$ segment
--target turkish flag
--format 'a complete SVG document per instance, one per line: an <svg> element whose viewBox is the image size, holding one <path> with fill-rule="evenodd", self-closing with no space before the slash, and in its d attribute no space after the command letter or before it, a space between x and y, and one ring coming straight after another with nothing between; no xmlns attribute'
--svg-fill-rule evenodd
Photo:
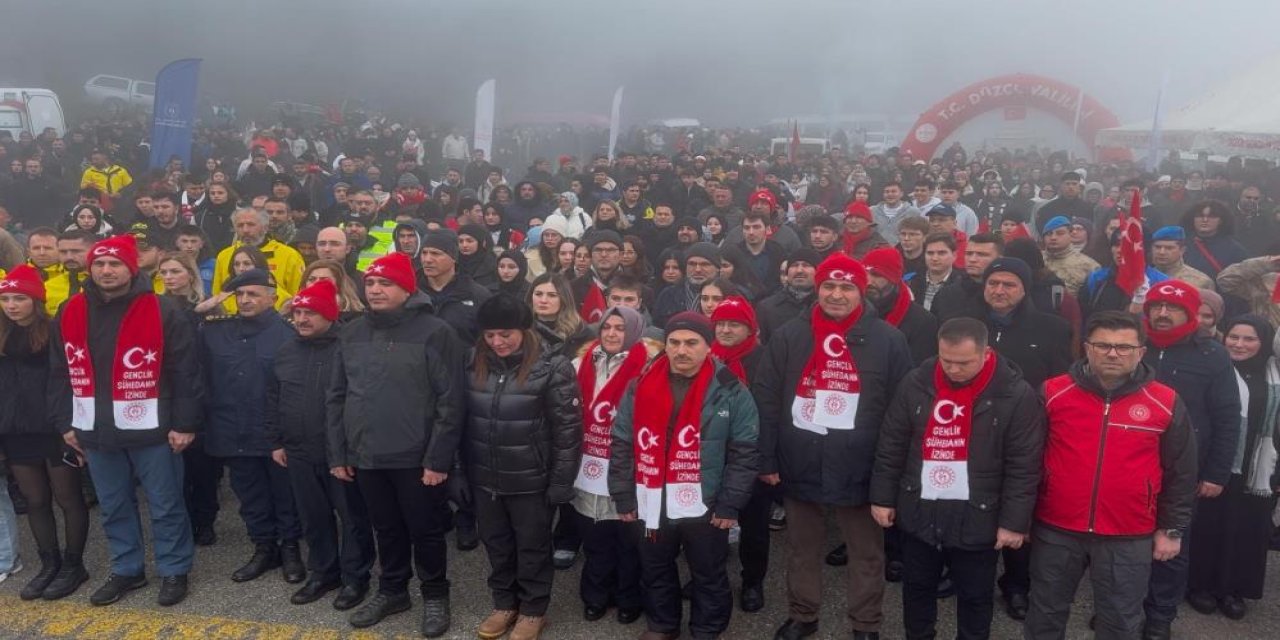
<svg viewBox="0 0 1280 640"><path fill-rule="evenodd" d="M1116 284L1128 295L1132 297L1145 282L1145 267L1144 242L1141 213L1141 191L1135 191L1129 213L1122 211L1118 213L1122 234L1116 268Z"/></svg>

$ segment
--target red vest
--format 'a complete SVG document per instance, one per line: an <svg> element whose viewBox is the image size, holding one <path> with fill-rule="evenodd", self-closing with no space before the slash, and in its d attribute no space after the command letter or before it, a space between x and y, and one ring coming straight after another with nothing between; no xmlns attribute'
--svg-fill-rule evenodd
<svg viewBox="0 0 1280 640"><path fill-rule="evenodd" d="M1149 382L1134 392L1109 401L1078 386L1069 375L1061 375L1044 382L1048 429L1044 457L1044 475L1036 508L1036 519L1066 530L1107 535L1149 535L1155 530L1157 498L1162 488L1162 469L1160 461L1160 438L1171 423L1176 394L1171 388L1156 382Z"/></svg>

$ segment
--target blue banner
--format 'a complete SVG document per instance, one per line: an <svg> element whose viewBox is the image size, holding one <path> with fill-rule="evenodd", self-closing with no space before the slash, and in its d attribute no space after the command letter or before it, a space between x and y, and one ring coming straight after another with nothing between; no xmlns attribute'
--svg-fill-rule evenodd
<svg viewBox="0 0 1280 640"><path fill-rule="evenodd" d="M149 168L153 169L162 167L174 156L180 158L185 168L190 169L193 128L196 112L198 78L201 59L181 59L168 64L156 75L151 136L151 150Z"/></svg>

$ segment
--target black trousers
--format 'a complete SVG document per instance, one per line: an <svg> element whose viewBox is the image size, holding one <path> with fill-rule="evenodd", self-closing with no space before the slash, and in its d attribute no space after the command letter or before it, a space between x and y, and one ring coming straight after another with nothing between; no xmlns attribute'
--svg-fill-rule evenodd
<svg viewBox="0 0 1280 640"><path fill-rule="evenodd" d="M373 535L363 497L355 483L341 481L331 475L327 464L310 463L298 457L289 457L287 470L302 524L308 552L307 564L314 580L325 582L341 580L343 584L362 587L368 584L372 565L376 557Z"/></svg>
<svg viewBox="0 0 1280 640"><path fill-rule="evenodd" d="M297 513L287 471L268 457L235 456L223 459L228 469L232 488L240 502L239 514L246 525L250 540L255 543L267 543L298 540L302 537L302 530Z"/></svg>
<svg viewBox="0 0 1280 640"><path fill-rule="evenodd" d="M639 522L624 522L617 520L594 521L575 512L572 516L578 523L584 556L580 580L580 597L585 605L608 607L611 603L622 609L640 609L643 605L640 584L640 561L637 547L643 534L643 524Z"/></svg>
<svg viewBox="0 0 1280 640"><path fill-rule="evenodd" d="M379 592L391 595L405 593L415 568L424 598L443 598L449 595L449 582L447 578L447 547L444 537L443 506L447 498L445 485L427 486L422 483L423 468L403 469L357 469L356 482L365 501L377 543L380 568Z"/></svg>
<svg viewBox="0 0 1280 640"><path fill-rule="evenodd" d="M1004 570L998 581L998 585L1006 598L1015 594L1027 595L1030 587L1030 570L1031 544L1028 540L1020 549L1003 549L1001 552L1004 566Z"/></svg>
<svg viewBox="0 0 1280 640"><path fill-rule="evenodd" d="M184 499L193 528L205 528L214 526L219 509L218 491L223 472L222 460L209 455L197 437L196 442L183 452L185 473L184 478Z"/></svg>
<svg viewBox="0 0 1280 640"><path fill-rule="evenodd" d="M727 575L728 531L713 527L707 519L668 521L664 519L661 526L653 535L643 537L638 544L648 630L660 633L675 634L680 633L683 604L677 561L682 549L692 577L692 591L689 628L693 638L717 638L724 632L729 623L732 610L732 596Z"/></svg>
<svg viewBox="0 0 1280 640"><path fill-rule="evenodd" d="M743 585L757 585L762 584L767 573L769 561L770 534L769 525L776 493L775 487L756 480L751 498L746 506L739 514L739 523L741 530L739 542L739 557L742 568L741 573L741 581Z"/></svg>
<svg viewBox="0 0 1280 640"><path fill-rule="evenodd" d="M950 568L949 575L956 589L957 640L983 640L990 637L993 610L994 584L998 554L994 549L968 550L935 547L906 532L901 532L899 538L903 567L903 613L905 636L908 640L931 640L936 637L937 603L937 588L942 576L944 564Z"/></svg>
<svg viewBox="0 0 1280 640"><path fill-rule="evenodd" d="M557 519L554 531L554 549L558 551L579 551L584 542L577 517L577 512L571 504L560 504L557 509Z"/></svg>
<svg viewBox="0 0 1280 640"><path fill-rule="evenodd" d="M488 583L496 610L518 610L521 615L540 617L545 615L549 604L554 573L552 557L552 517L554 508L547 503L545 494L494 495L476 486L473 492L478 535L486 550L491 567Z"/></svg>

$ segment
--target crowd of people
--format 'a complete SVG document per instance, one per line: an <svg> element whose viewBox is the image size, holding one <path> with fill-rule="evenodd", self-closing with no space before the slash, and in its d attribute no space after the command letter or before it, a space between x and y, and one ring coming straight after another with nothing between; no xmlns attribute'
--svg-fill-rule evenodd
<svg viewBox="0 0 1280 640"><path fill-rule="evenodd" d="M128 125L100 123L0 143L12 169L0 182L0 442L11 487L0 495L0 581L19 571L14 503L26 514L40 563L20 597L57 601L90 580L83 558L95 500L111 563L89 602L108 606L147 584L144 563L149 539L163 607L186 599L195 545L216 545L220 482L226 474L254 552L229 578L244 583L279 568L298 606L327 598L359 629L411 608L410 582L418 575L424 637L440 637L452 628L446 535L464 552L484 545L494 609L477 627L481 639L542 637L556 571L582 561L579 592L585 620L645 621L644 640L723 637L735 607L750 615L764 609L766 579L785 581L788 613L774 638L796 640L818 633L823 563L847 567L847 614L854 638L879 638L886 583L901 582L905 638L934 638L940 598L956 598L957 638L989 638L997 599L1030 639L1064 638L1079 581L1090 572L1097 638L1168 639L1181 605L1239 620L1262 594L1268 549L1280 547L1274 520L1280 472L1275 443L1280 392L1280 225L1270 198L1277 173L1232 161L1219 171L1185 170L1173 156L1153 175L1130 163L1098 164L1037 150L969 152L955 144L936 159L845 152L795 158L740 146L730 134L709 135L705 149L535 160L521 175L492 163L455 131L442 142L437 166L414 129L383 125L312 132L283 124L240 139L233 131L202 131L192 162L147 172L133 156ZM1144 283L1134 291L1125 285L1126 215L1143 220ZM770 563L770 531L785 530L785 556ZM732 537L742 566L735 590L727 569ZM144 537L135 494L145 493L151 534ZM842 545L827 550L827 517L837 521Z"/></svg>

